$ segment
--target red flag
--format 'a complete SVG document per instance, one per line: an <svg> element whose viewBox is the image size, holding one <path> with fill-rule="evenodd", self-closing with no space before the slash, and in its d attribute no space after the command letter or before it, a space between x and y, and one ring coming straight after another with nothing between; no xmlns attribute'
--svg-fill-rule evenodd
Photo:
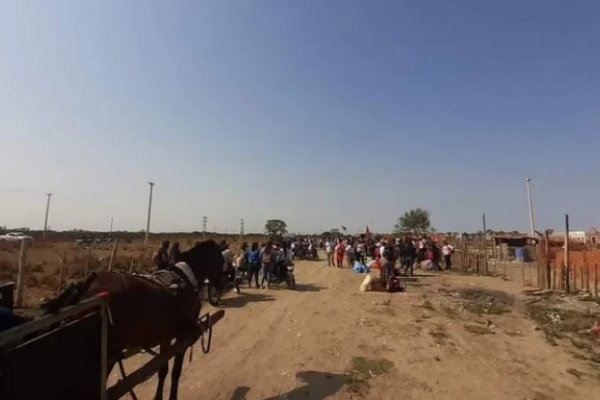
<svg viewBox="0 0 600 400"><path fill-rule="evenodd" d="M368 225L366 227L365 238L367 241L370 240L370 231Z"/></svg>

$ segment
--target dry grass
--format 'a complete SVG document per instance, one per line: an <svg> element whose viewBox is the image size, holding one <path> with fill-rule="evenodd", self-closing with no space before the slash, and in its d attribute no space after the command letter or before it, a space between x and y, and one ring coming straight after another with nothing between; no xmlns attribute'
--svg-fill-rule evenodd
<svg viewBox="0 0 600 400"><path fill-rule="evenodd" d="M458 317L459 315L459 311L455 308L449 305L442 305L441 309L448 317L453 319Z"/></svg>
<svg viewBox="0 0 600 400"><path fill-rule="evenodd" d="M466 300L464 305L466 310L479 315L486 314L496 315L510 312L510 308L514 303L514 297L503 292L490 290L478 289L463 289L458 291L460 298Z"/></svg>
<svg viewBox="0 0 600 400"><path fill-rule="evenodd" d="M353 357L350 367L344 376L344 380L349 392L362 396L366 395L370 387L369 380L376 377L385 375L391 372L395 369L394 363L386 359L369 359L361 357Z"/></svg>
<svg viewBox="0 0 600 400"><path fill-rule="evenodd" d="M492 335L496 333L489 328L485 326L470 324L466 324L463 326L465 330L473 334L480 335Z"/></svg>
<svg viewBox="0 0 600 400"><path fill-rule="evenodd" d="M583 357L591 362L593 366L600 362L600 341L591 334L588 330L598 321L600 321L600 313L584 312L578 311L571 308L572 306L552 300L548 300L541 303L530 304L527 308L527 314L538 324L538 328L543 331L547 340L552 346L559 346L559 340L569 342L572 346L574 356L579 356Z"/></svg>
<svg viewBox="0 0 600 400"><path fill-rule="evenodd" d="M590 338L587 334L582 333L593 326L596 321L600 320L600 315L588 312L580 312L560 307L550 304L543 304L537 303L529 306L527 310L530 317L538 323L547 336L555 338L564 338L573 334L577 335L581 338Z"/></svg>
<svg viewBox="0 0 600 400"><path fill-rule="evenodd" d="M439 324L437 324L432 328L430 329L428 333L434 338L436 343L441 345L445 343L446 339L448 339L449 336L444 326Z"/></svg>
<svg viewBox="0 0 600 400"><path fill-rule="evenodd" d="M586 375L585 373L573 368L570 368L566 370L566 372L578 378L579 379Z"/></svg>
<svg viewBox="0 0 600 400"><path fill-rule="evenodd" d="M425 300L421 306L421 307L429 310L434 311L436 310L433 304L430 300Z"/></svg>

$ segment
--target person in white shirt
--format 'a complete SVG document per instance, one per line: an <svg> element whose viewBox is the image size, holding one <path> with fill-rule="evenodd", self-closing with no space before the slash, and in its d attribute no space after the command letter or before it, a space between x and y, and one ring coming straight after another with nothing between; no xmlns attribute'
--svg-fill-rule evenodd
<svg viewBox="0 0 600 400"><path fill-rule="evenodd" d="M222 249L222 254L224 261L223 268L224 272L227 272L230 267L232 267L233 256L231 251L229 247L230 246L226 244L222 246L223 250Z"/></svg>
<svg viewBox="0 0 600 400"><path fill-rule="evenodd" d="M454 251L454 247L451 245L446 241L444 241L443 244L442 250L442 254L444 258L446 270L450 270L452 265L452 262L451 257Z"/></svg>
<svg viewBox="0 0 600 400"><path fill-rule="evenodd" d="M327 266L329 267L334 265L333 258L333 246L332 244L328 239L325 244L325 249L327 256Z"/></svg>
<svg viewBox="0 0 600 400"><path fill-rule="evenodd" d="M349 242L346 247L345 252L346 259L348 266L348 268L352 269L354 265L354 263L356 259L356 254L352 243Z"/></svg>
<svg viewBox="0 0 600 400"><path fill-rule="evenodd" d="M356 260L361 263L364 263L365 259L365 246L363 242L361 241L359 241L356 247L355 254Z"/></svg>

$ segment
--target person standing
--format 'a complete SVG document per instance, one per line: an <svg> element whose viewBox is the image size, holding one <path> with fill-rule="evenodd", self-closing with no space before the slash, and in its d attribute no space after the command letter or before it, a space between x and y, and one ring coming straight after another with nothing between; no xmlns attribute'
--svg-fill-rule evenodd
<svg viewBox="0 0 600 400"><path fill-rule="evenodd" d="M354 263L356 259L355 256L356 252L355 254L354 248L352 242L348 242L348 243L345 250L346 259L348 266L348 268L352 269L354 267Z"/></svg>
<svg viewBox="0 0 600 400"><path fill-rule="evenodd" d="M345 247L344 243L340 241L336 246L335 248L336 258L336 264L338 268L342 268L343 266L343 260L345 251Z"/></svg>
<svg viewBox="0 0 600 400"><path fill-rule="evenodd" d="M402 264L405 271L405 275L408 275L410 270L410 275L413 275L413 267L417 257L417 252L414 242L409 238L405 238L401 246L401 250Z"/></svg>
<svg viewBox="0 0 600 400"><path fill-rule="evenodd" d="M162 242L162 244L159 250L154 254L152 258L154 263L157 267L158 270L167 269L169 266L169 246L170 242L166 240Z"/></svg>
<svg viewBox="0 0 600 400"><path fill-rule="evenodd" d="M365 252L365 245L362 240L359 240L359 241L356 247L355 253L355 257L358 262L364 264Z"/></svg>
<svg viewBox="0 0 600 400"><path fill-rule="evenodd" d="M297 245L296 246L296 241L294 238L291 242L290 247L290 259L293 261L295 258L296 253L296 249Z"/></svg>
<svg viewBox="0 0 600 400"><path fill-rule="evenodd" d="M252 279L254 275L255 280L256 288L259 288L259 273L261 265L261 252L257 242L254 242L251 247L247 254L248 264L248 284L250 288L252 285Z"/></svg>
<svg viewBox="0 0 600 400"><path fill-rule="evenodd" d="M278 249L275 253L276 261L275 259L274 269L273 273L274 273L278 281L280 282L284 281L284 278L287 271L287 266L290 264L289 253L285 245L286 244L279 244L276 246Z"/></svg>
<svg viewBox="0 0 600 400"><path fill-rule="evenodd" d="M426 249L427 260L430 261L431 269L434 271L439 271L441 270L440 265L440 250L433 241L428 241Z"/></svg>
<svg viewBox="0 0 600 400"><path fill-rule="evenodd" d="M228 244L224 241L221 241L220 245L222 254L224 261L223 267L223 271L226 272L231 268L233 268L233 256Z"/></svg>
<svg viewBox="0 0 600 400"><path fill-rule="evenodd" d="M380 257L379 259L381 267L380 274L380 279L384 286L387 286L388 281L393 275L393 265L391 260L392 258L391 248L387 248L383 244L379 247Z"/></svg>
<svg viewBox="0 0 600 400"><path fill-rule="evenodd" d="M170 265L174 265L181 261L181 253L180 246L178 242L174 242L169 252L168 257Z"/></svg>
<svg viewBox="0 0 600 400"><path fill-rule="evenodd" d="M240 251L238 256L236 259L235 267L240 271L248 272L248 246L247 242L243 242L240 247Z"/></svg>
<svg viewBox="0 0 600 400"><path fill-rule="evenodd" d="M445 263L445 268L446 270L450 270L452 266L452 262L451 258L453 253L454 253L454 247L447 242L448 241L443 241L442 253Z"/></svg>
<svg viewBox="0 0 600 400"><path fill-rule="evenodd" d="M275 256L273 250L273 242L268 242L263 250L261 254L262 272L261 288L265 289L265 281L266 283L266 288L269 289L272 270Z"/></svg>
<svg viewBox="0 0 600 400"><path fill-rule="evenodd" d="M327 240L325 244L325 249L327 256L327 266L329 267L334 265L333 256L334 251L333 250L333 245L330 240Z"/></svg>

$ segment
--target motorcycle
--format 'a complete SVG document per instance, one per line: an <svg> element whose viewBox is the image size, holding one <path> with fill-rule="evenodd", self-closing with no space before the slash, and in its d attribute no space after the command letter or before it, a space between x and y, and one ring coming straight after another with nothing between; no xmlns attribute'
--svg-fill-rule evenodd
<svg viewBox="0 0 600 400"><path fill-rule="evenodd" d="M272 279L274 279L276 283L286 282L287 287L293 290L296 288L296 285L294 273L294 266L293 262L277 262L275 267L274 276Z"/></svg>
<svg viewBox="0 0 600 400"><path fill-rule="evenodd" d="M220 303L222 296L230 290L234 289L235 293L239 294L240 292L239 281L240 283L240 272L234 268L230 268L225 274L224 278L224 282L218 287L212 282L207 279L205 282L207 290L207 298L209 302L212 306L217 307Z"/></svg>

